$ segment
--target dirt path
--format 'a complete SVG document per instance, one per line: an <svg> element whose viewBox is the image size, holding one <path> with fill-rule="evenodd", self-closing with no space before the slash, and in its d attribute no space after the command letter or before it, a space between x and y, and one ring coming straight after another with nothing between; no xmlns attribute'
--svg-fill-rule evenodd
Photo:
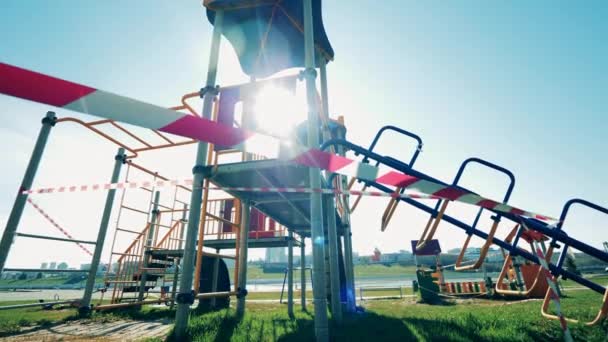
<svg viewBox="0 0 608 342"><path fill-rule="evenodd" d="M146 338L158 337L163 338L167 335L172 326L168 320L146 321L138 321L119 320L109 322L87 321L75 321L47 327L37 327L25 330L20 334L4 338L0 340L5 341L96 341L137 341Z"/></svg>

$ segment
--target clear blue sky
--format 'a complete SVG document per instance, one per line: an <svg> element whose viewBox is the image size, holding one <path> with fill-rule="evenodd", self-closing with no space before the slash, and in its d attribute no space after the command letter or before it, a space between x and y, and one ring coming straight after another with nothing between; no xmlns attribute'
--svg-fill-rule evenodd
<svg viewBox="0 0 608 342"><path fill-rule="evenodd" d="M578 196L608 207L607 186L608 76L608 5L605 1L571 2L562 1L456 2L391 0L375 6L371 1L325 1L324 8L325 27L336 52L336 60L328 67L331 114L345 116L351 141L367 146L378 128L391 123L421 135L426 145L416 168L446 181L452 179L461 161L472 156L484 158L513 170L518 181L510 203L557 217L565 200ZM97 2L4 0L0 5L0 60L164 106L174 105L182 94L200 88L205 78L211 30L199 1L109 1ZM0 182L0 221L2 230L35 138L40 118L49 107L1 96L0 157L4 160ZM40 185L105 180L110 172L113 147L104 145L74 127L57 129L38 181ZM384 251L404 250L423 228L426 216L407 207L400 208L386 234L378 232L384 201L368 198L353 216L354 250L367 255L377 246ZM65 209L74 199L39 198L40 203L49 209L79 237L94 238L103 195L79 195L79 201L89 198L97 207L84 213ZM597 246L608 239L608 219L579 209L573 213L569 233ZM505 178L474 167L463 180L465 185L497 200L505 187ZM42 258L21 253L11 259L11 264L35 266L39 259L71 259L76 264L87 260L77 248L50 249ZM246 81L237 66L231 47L224 43L218 83L224 85ZM380 145L381 152L408 160L413 146L410 142L391 135ZM446 225L438 232L445 249L458 246L464 236ZM28 210L23 230L51 233L52 229ZM179 155L185 166L176 176L189 176L193 154ZM48 245L18 241L19 248L41 249ZM470 209L452 211L470 217ZM73 165L84 160L89 168ZM58 116L74 115L58 110Z"/></svg>

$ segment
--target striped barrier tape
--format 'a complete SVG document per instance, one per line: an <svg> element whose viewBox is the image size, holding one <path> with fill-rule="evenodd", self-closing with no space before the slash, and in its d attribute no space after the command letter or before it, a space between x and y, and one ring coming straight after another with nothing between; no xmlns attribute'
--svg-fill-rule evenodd
<svg viewBox="0 0 608 342"><path fill-rule="evenodd" d="M369 191L347 190L316 188L290 187L219 187L211 186L206 189L211 190L234 192L263 192L267 193L271 192L278 193L317 193L339 195L344 195L380 197L403 198L428 199L442 199L439 197L411 191L406 191L402 194L395 192L391 193L387 193L379 191ZM61 193L84 192L115 189L133 189L141 187L152 187L193 186L193 179L183 179L181 180L133 181L114 183L50 187L45 187L36 189L22 190L21 194L42 194Z"/></svg>
<svg viewBox="0 0 608 342"><path fill-rule="evenodd" d="M548 262L545 255L536 240L532 240L532 243L547 281L549 286L550 296L555 305L555 309L556 313L559 318L560 323L564 336L564 340L568 342L572 342L573 340L571 333L568 327L567 322L561 310L560 298L558 293L557 285L554 277L551 273L549 267ZM527 230L529 229L522 220L523 227Z"/></svg>
<svg viewBox="0 0 608 342"><path fill-rule="evenodd" d="M270 158L281 158L303 166L319 168L327 171L422 193L446 200L463 202L491 210L553 222L559 221L547 216L524 210L488 199L456 187L439 184L387 168L381 168L313 148L305 147L294 143L244 129L221 124L207 119L183 113L42 74L0 62L0 93L12 96L121 122L210 143L219 146L242 150L247 146L247 152L260 154ZM269 153L269 146L275 151ZM279 155L279 149L284 152Z"/></svg>
<svg viewBox="0 0 608 342"><path fill-rule="evenodd" d="M28 197L27 202L30 204L48 221L57 229L64 235L69 239L74 240L73 236L69 233L57 223L41 208L34 202L29 198ZM93 256L93 254L85 247L81 244L77 242L75 243L85 252L91 256Z"/></svg>

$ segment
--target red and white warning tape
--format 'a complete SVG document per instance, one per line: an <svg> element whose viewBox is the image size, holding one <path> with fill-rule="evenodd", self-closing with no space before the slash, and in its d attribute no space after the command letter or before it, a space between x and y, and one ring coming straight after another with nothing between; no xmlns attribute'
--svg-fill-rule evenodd
<svg viewBox="0 0 608 342"><path fill-rule="evenodd" d="M263 155L270 158L280 158L303 166L319 168L331 172L405 189L448 200L462 202L501 212L539 219L545 221L557 221L556 219L494 201L455 187L443 185L390 169L384 169L313 148L305 147L289 141L283 141L273 137L240 128L222 124L203 118L179 112L42 74L6 64L0 62L0 93L96 116L211 143L219 146L242 150L247 146L247 152Z"/></svg>
<svg viewBox="0 0 608 342"><path fill-rule="evenodd" d="M57 229L64 235L68 238L72 240L74 240L73 236L69 233L56 222L41 208L34 202L29 198L27 200L29 204L30 204L46 219ZM93 256L93 254L85 247L81 244L77 242L75 243L85 252L91 256Z"/></svg>
<svg viewBox="0 0 608 342"><path fill-rule="evenodd" d="M548 284L551 298L555 305L555 309L556 313L559 318L560 323L564 336L564 340L568 342L574 341L573 340L571 333L568 327L567 322L561 310L560 298L555 279L549 268L548 262L545 255L536 240L532 240L533 246L537 255L540 264L542 268ZM523 227L527 230L529 230L527 226L522 221Z"/></svg>
<svg viewBox="0 0 608 342"><path fill-rule="evenodd" d="M345 195L400 198L433 199L441 199L441 197L406 190L403 194L395 193L387 193L379 191L364 191L314 188L292 187L218 187L210 186L208 190L214 190L232 192L254 192L307 193L316 193L340 195ZM27 190L23 190L21 194L44 194L74 192L84 192L115 189L133 189L141 187L169 187L181 185L184 186L193 186L193 179L185 179L183 180L133 181L114 183L49 187Z"/></svg>

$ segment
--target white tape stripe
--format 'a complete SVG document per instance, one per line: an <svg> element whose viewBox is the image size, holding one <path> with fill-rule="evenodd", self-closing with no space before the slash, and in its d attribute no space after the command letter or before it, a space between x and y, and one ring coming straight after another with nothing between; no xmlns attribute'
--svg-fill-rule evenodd
<svg viewBox="0 0 608 342"><path fill-rule="evenodd" d="M64 108L93 115L142 127L154 129L158 129L167 125L188 114L181 113L165 108L100 90L96 90L90 94L79 99L63 107Z"/></svg>
<svg viewBox="0 0 608 342"><path fill-rule="evenodd" d="M437 199L436 196L430 195L411 189L406 189L403 194L397 195L393 193L386 193L378 191L364 191L348 190L328 189L273 187L209 187L209 190L245 192L273 192L296 193L318 193L348 195L360 195L378 197L392 197L407 198L430 199ZM139 186L142 187L149 186L153 184L157 187L164 187L182 185L190 186L194 183L192 179L179 180L159 181L152 182L148 181L132 181L121 183L104 184L103 186L90 186L86 185L76 186L62 186L55 188L48 188L25 190L21 194L44 194L53 193L55 189L68 189L68 192L88 192L100 190L121 189L132 189Z"/></svg>
<svg viewBox="0 0 608 342"><path fill-rule="evenodd" d="M562 328L564 335L564 340L568 342L574 341L573 339L561 310L560 300L559 295L555 281L555 279L550 270L546 257L539 246L537 241L533 239L532 243L538 258L540 266L542 267L549 287L552 292L551 299L555 305L555 309L556 313L560 320L560 325ZM522 220L522 225L525 230L529 230L529 229Z"/></svg>
<svg viewBox="0 0 608 342"><path fill-rule="evenodd" d="M55 221L41 208L34 202L29 198L28 197L27 202L30 204L46 219L57 229L68 238L73 240L74 239L72 235L70 234L64 229ZM91 256L93 256L93 254L86 248L81 244L77 242L76 241L76 245L82 249L84 251Z"/></svg>
<svg viewBox="0 0 608 342"><path fill-rule="evenodd" d="M441 197L432 194L450 187L423 180L419 180L407 187L402 195L398 196L392 193L388 193L373 191L354 191L326 189L294 188L252 188L230 187L210 187L209 190L240 191L263 192L295 192L306 193L319 192L329 194L356 195L379 197L391 197L425 199L441 199ZM43 194L57 192L76 192L117 189L121 189L141 187L147 188L151 186L162 187L181 185L186 186L192 186L194 180L190 179L173 179L175 180L134 181L119 183L112 183L100 185L96 184L90 186L86 185L76 186L64 186L26 190L22 191L23 194ZM455 201L476 205L482 197L472 194L465 194ZM524 216L538 218L534 213L525 212ZM500 205L496 207L507 208L507 205ZM558 222L551 219L546 221L553 222Z"/></svg>

